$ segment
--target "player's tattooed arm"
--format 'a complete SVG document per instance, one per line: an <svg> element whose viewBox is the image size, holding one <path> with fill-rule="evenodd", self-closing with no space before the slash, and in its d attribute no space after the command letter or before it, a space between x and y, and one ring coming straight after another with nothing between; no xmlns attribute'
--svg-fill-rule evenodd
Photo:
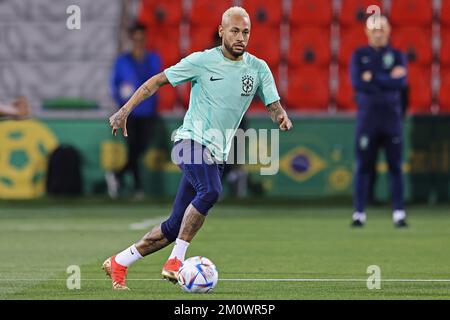
<svg viewBox="0 0 450 320"><path fill-rule="evenodd" d="M272 103L267 106L267 109L273 122L278 123L281 130L284 131L290 130L293 126L291 121L288 116L286 112L282 107L279 101L275 101L277 102Z"/></svg>
<svg viewBox="0 0 450 320"><path fill-rule="evenodd" d="M112 128L112 132L115 136L119 129L123 129L123 135L127 137L127 133L126 122L128 116L136 106L144 100L151 96L162 86L169 82L167 78L163 72L162 72L152 77L139 87L125 105L109 118L110 125Z"/></svg>

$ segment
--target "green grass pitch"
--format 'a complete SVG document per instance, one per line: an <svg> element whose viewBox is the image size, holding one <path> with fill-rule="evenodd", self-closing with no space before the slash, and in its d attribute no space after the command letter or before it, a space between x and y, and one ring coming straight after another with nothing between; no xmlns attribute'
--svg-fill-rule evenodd
<svg viewBox="0 0 450 320"><path fill-rule="evenodd" d="M368 224L362 229L350 229L349 224L352 211L349 206L304 204L290 205L265 204L257 205L218 204L210 214L204 226L188 250L187 256L202 255L211 259L219 268L219 282L213 294L189 294L182 292L179 287L161 279L160 270L171 251L171 246L143 259L130 268L128 278L129 292L114 292L100 267L105 258L125 248L142 236L149 227L145 227L170 213L170 204L100 201L81 201L73 200L56 203L52 201L23 203L0 202L0 299L450 299L450 206L415 206L408 209L410 228L400 230L393 228L389 207L368 209ZM66 286L68 265L79 265L81 272L81 290L69 290ZM368 290L367 285L367 268L370 264L381 267L381 289ZM136 230L129 227L141 222L146 229Z"/></svg>

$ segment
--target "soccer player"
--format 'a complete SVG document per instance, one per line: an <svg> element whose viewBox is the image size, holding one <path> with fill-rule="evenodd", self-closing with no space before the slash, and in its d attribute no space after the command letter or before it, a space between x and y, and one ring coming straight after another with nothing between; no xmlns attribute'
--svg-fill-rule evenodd
<svg viewBox="0 0 450 320"><path fill-rule="evenodd" d="M183 161L178 165L183 173L170 217L163 223L155 227L140 240L116 255L109 258L103 263L103 269L112 279L112 288L118 290L127 289L125 278L130 265L143 257L161 249L175 241L172 252L162 270L163 277L173 282L177 282L177 273L184 260L186 251L190 243L203 224L210 208L217 202L222 188L220 179L234 133L255 94L264 102L273 121L284 131L292 128L292 124L281 104L271 71L265 62L246 52L246 48L250 37L250 19L245 9L238 7L231 7L223 13L222 20L217 32L222 39L222 45L199 53L195 52L161 73L151 78L138 89L124 106L109 119L114 135L120 128L127 137L126 121L128 115L136 105L156 92L158 88L168 83L173 86L190 81L192 86L189 107L182 125L176 132L174 148L181 148ZM201 164L195 158L200 153L208 156L201 157ZM223 144L218 141L221 137L214 133L218 132L225 138ZM231 135L227 129L232 129Z"/></svg>
<svg viewBox="0 0 450 320"><path fill-rule="evenodd" d="M404 54L388 45L391 27L386 17L381 16L378 27L369 17L365 29L369 45L356 50L351 59L350 69L352 84L356 94L356 99L358 106L356 132L356 169L354 183L354 206L355 211L352 218L352 226L358 227L363 226L366 220L365 209L369 187L370 171L375 164L379 148L384 148L389 169L389 174L393 206L393 222L396 227L403 227L407 226L403 200L402 145L402 91L406 85L407 74L406 61Z"/></svg>
<svg viewBox="0 0 450 320"><path fill-rule="evenodd" d="M26 117L30 114L30 107L28 102L26 98L22 97L18 97L11 103L13 104L6 104L4 105L0 104L0 116L4 116L11 117L14 119L20 119Z"/></svg>

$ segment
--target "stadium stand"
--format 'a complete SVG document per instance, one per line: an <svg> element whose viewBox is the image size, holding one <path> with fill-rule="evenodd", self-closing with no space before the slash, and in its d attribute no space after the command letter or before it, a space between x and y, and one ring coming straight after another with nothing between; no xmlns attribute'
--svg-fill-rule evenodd
<svg viewBox="0 0 450 320"><path fill-rule="evenodd" d="M288 55L287 59L289 67L296 67L304 65L318 65L322 66L330 64L331 58L330 35L330 28L311 27L293 27L290 31L290 39Z"/></svg>
<svg viewBox="0 0 450 320"><path fill-rule="evenodd" d="M332 19L332 1L328 0L306 0L302 1L292 1L291 7L289 11L289 24L292 26L330 26Z"/></svg>
<svg viewBox="0 0 450 320"><path fill-rule="evenodd" d="M381 8L383 8L382 1L378 0L342 0L341 3L340 11L338 20L341 27L361 27L367 18L366 9L368 7L371 5L377 5Z"/></svg>
<svg viewBox="0 0 450 320"><path fill-rule="evenodd" d="M390 20L394 27L401 26L423 26L427 27L431 25L433 17L432 1L428 0L397 0L391 1Z"/></svg>
<svg viewBox="0 0 450 320"><path fill-rule="evenodd" d="M182 0L171 0L162 2L154 0L141 0L138 16L138 20L147 27L148 33L148 49L157 51L162 58L163 66L167 67L177 62L182 54L180 48L180 27L184 13ZM171 39L171 41L167 41L167 39Z"/></svg>
<svg viewBox="0 0 450 320"><path fill-rule="evenodd" d="M441 34L441 39L440 56L440 63L442 67L446 67L450 66L450 27L443 27L440 32Z"/></svg>
<svg viewBox="0 0 450 320"><path fill-rule="evenodd" d="M430 107L432 102L431 81L431 69L427 67L422 67L418 66L410 65L408 69L409 75L408 80L410 88L409 89L410 94L409 99L409 112L414 114L417 113L425 113L430 112Z"/></svg>
<svg viewBox="0 0 450 320"><path fill-rule="evenodd" d="M189 16L191 26L219 26L221 18L223 12L231 6L233 5L233 1L225 0L221 1L199 0L192 0L192 5Z"/></svg>
<svg viewBox="0 0 450 320"><path fill-rule="evenodd" d="M138 16L138 20L149 27L159 27L178 26L181 22L183 14L182 0L167 0L163 1L153 0L141 0L141 7Z"/></svg>
<svg viewBox="0 0 450 320"><path fill-rule="evenodd" d="M241 4L246 9L250 16L253 26L257 28L261 25L263 25L275 27L279 27L282 17L282 1L276 0L243 0Z"/></svg>
<svg viewBox="0 0 450 320"><path fill-rule="evenodd" d="M190 42L189 46L188 53L190 53L198 51L202 51L215 45L215 36L218 32L218 26L212 25L214 26L194 26L190 28Z"/></svg>
<svg viewBox="0 0 450 320"><path fill-rule="evenodd" d="M253 26L248 51L267 61L273 71L280 71L279 86L289 108L302 111L306 108L322 111L336 103L338 111L351 111L355 109L348 71L348 66L351 55L356 48L367 43L363 28L366 6L379 5L384 13L388 15L393 25L392 44L407 53L410 69L410 113L429 111L431 102L442 104L441 110L447 109L447 101L444 84L448 84L447 75L450 65L450 0L232 0L221 1L199 0L131 0L137 4L135 16L148 27L148 48L158 52L162 58L164 68L174 64L189 53L212 47L217 40L214 36L224 10L233 5L243 5L251 16ZM117 34L123 15L120 1L99 0L94 2L86 1L87 13L83 18L83 33L68 32L58 27L65 17L58 14L65 9L64 4L56 5L50 0L42 0L38 3L19 0L14 2L0 1L0 94L6 98L14 96L13 90L19 83L24 93L30 97L38 114L48 112L41 107L47 98L57 96L62 92L71 97L83 97L97 102L100 112L108 112L112 104L107 85L111 64L121 46ZM312 88L314 80L296 79L294 74L310 74L311 70L326 70L320 77L323 81L318 90L325 93L301 97L299 92L288 92L293 88ZM174 104L187 102L187 89L170 90L162 89L159 98L163 112L170 112ZM40 9L47 2L52 2L51 9L47 11ZM62 76L58 79L53 79L48 75L57 73ZM260 110L256 101L251 109ZM36 21L48 21L38 26ZM436 86L440 79L441 87Z"/></svg>
<svg viewBox="0 0 450 320"><path fill-rule="evenodd" d="M441 80L439 94L439 98L440 112L443 113L450 113L450 89L449 91L450 85L450 68L446 67L448 68L445 68L441 69L441 77L440 75Z"/></svg>
<svg viewBox="0 0 450 320"><path fill-rule="evenodd" d="M433 57L432 50L431 30L429 28L413 27L400 27L394 30L391 37L391 41L394 47L399 49L406 53L408 60L410 64L426 66L430 65Z"/></svg>
<svg viewBox="0 0 450 320"><path fill-rule="evenodd" d="M158 91L158 105L159 111L164 112L168 112L172 111L173 107L174 107L177 101L177 97L176 90L175 90L170 86L162 86Z"/></svg>
<svg viewBox="0 0 450 320"><path fill-rule="evenodd" d="M354 95L350 77L349 76L349 72L347 67L340 67L339 69L338 88L336 98L337 110L342 111L348 112L352 112L356 110L356 105L354 99Z"/></svg>
<svg viewBox="0 0 450 320"><path fill-rule="evenodd" d="M329 85L328 68L322 68L311 66L305 66L297 68L290 68L288 74L288 89L285 101L288 107L297 111L304 111L308 112L313 111L325 112L328 110L329 98L330 98Z"/></svg>
<svg viewBox="0 0 450 320"><path fill-rule="evenodd" d="M119 2L106 0L86 1L83 4L86 14L82 15L82 31L66 29L66 16L67 3L49 0L39 1L0 1L0 98L9 100L19 93L29 98L35 116L45 115L52 116L56 111L57 116L77 117L109 114L113 104L109 91L108 82L111 65L117 53L118 41L117 31L120 23L121 7ZM42 106L63 98L70 98L77 103L71 104L71 109L67 108L60 111L46 110ZM95 109L82 111L75 108L81 105L83 100L93 101Z"/></svg>
<svg viewBox="0 0 450 320"><path fill-rule="evenodd" d="M266 107L264 105L259 98L255 98L252 102L248 110L248 112L253 113L257 113L261 114L262 113L266 113L267 111Z"/></svg>
<svg viewBox="0 0 450 320"><path fill-rule="evenodd" d="M269 66L273 68L277 67L280 61L280 27L260 26L251 32L251 40L248 46L248 51L256 55L260 58L266 61Z"/></svg>
<svg viewBox="0 0 450 320"><path fill-rule="evenodd" d="M154 50L158 52L161 57L164 69L165 68L172 65L178 62L182 55L180 48L180 31L178 27L157 27L154 29L154 27L148 27L148 47L150 50ZM158 30L155 32L153 30Z"/></svg>
<svg viewBox="0 0 450 320"><path fill-rule="evenodd" d="M450 25L450 0L441 0L440 20L442 26L446 26L449 27Z"/></svg>

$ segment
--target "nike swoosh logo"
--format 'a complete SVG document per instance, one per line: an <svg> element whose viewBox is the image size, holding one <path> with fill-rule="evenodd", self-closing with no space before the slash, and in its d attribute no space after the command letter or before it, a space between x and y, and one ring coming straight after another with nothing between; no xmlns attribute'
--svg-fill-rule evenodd
<svg viewBox="0 0 450 320"><path fill-rule="evenodd" d="M130 251L133 256L134 254L134 253L130 247Z"/></svg>
<svg viewBox="0 0 450 320"><path fill-rule="evenodd" d="M213 76L211 76L210 81L215 81L222 80L225 78L213 78Z"/></svg>

